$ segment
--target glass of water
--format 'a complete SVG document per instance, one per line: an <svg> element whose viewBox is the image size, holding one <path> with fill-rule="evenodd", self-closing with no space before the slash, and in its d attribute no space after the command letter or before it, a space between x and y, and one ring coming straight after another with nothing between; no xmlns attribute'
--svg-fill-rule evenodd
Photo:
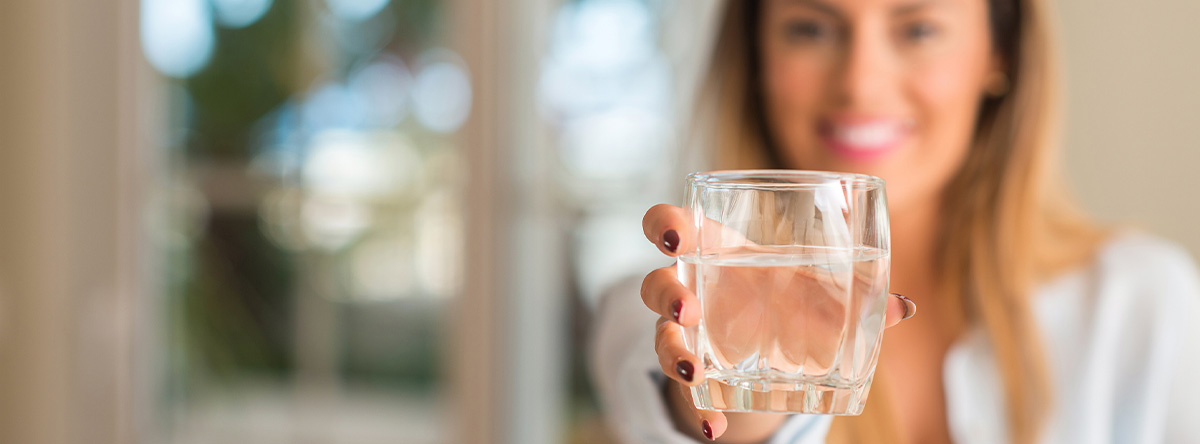
<svg viewBox="0 0 1200 444"><path fill-rule="evenodd" d="M779 170L746 170L694 173L687 177L685 206L693 216L694 249L683 253L678 263L678 277L697 295L701 308L701 323L684 331L687 347L704 362L705 383L691 388L696 408L725 411L783 412L843 415L860 415L865 404L880 349L888 295L890 234L883 179L859 174Z"/></svg>

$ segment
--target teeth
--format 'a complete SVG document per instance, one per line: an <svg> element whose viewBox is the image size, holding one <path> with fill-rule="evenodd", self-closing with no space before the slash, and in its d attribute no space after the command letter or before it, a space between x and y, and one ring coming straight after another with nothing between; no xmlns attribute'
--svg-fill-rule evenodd
<svg viewBox="0 0 1200 444"><path fill-rule="evenodd" d="M873 124L849 125L836 127L833 135L842 144L854 149L869 149L886 145L894 141L897 136L897 125L885 123L877 123Z"/></svg>

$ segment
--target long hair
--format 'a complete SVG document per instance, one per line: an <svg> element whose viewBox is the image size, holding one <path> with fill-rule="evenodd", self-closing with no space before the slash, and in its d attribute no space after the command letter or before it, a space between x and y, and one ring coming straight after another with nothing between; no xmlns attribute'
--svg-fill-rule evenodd
<svg viewBox="0 0 1200 444"><path fill-rule="evenodd" d="M983 99L969 155L943 193L944 233L939 247L938 268L944 272L938 286L941 299L949 302L958 327L979 327L987 334L995 356L1005 395L1009 439L1015 443L1034 442L1051 404L1048 371L1030 301L1032 286L1090 258L1106 233L1079 214L1058 178L1057 155L1059 86L1050 12L1044 0L988 0L993 49L1002 57L1010 86L1006 95ZM714 161L719 168L782 168L763 114L757 44L760 0L728 0L722 14L710 64L698 98L700 108L711 120ZM897 439L882 387L887 383L877 376L871 402L861 417L838 417L830 434L830 442L889 442Z"/></svg>

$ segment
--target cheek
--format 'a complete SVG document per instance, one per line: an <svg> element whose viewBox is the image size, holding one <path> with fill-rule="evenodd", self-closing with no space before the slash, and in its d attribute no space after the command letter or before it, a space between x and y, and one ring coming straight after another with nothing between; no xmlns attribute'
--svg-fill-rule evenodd
<svg viewBox="0 0 1200 444"><path fill-rule="evenodd" d="M922 115L920 120L924 123L923 131L930 149L944 153L948 151L960 151L964 154L968 148L981 98L981 75L977 64L966 64L946 61L925 66L913 73L911 88L913 100L918 106Z"/></svg>
<svg viewBox="0 0 1200 444"><path fill-rule="evenodd" d="M789 57L781 56L770 56L764 61L763 72L767 95L772 102L783 108L796 109L811 107L823 85L826 71L820 64L800 57Z"/></svg>
<svg viewBox="0 0 1200 444"><path fill-rule="evenodd" d="M910 84L911 100L918 112L919 130L913 165L922 165L915 171L922 171L918 177L904 177L915 196L932 197L951 180L965 162L972 144L981 97L980 84L980 65L948 60L929 64L915 71Z"/></svg>
<svg viewBox="0 0 1200 444"><path fill-rule="evenodd" d="M818 148L815 143L815 124L809 124L815 120L821 105L822 91L827 90L827 70L819 63L800 57L768 56L763 65L764 104L769 127L776 143L783 149L785 158L803 162L811 159L818 154Z"/></svg>

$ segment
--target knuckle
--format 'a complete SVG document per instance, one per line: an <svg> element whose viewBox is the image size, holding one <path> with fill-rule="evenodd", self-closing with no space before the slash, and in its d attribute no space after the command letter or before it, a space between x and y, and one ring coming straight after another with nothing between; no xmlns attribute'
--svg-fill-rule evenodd
<svg viewBox="0 0 1200 444"><path fill-rule="evenodd" d="M663 357L665 349L667 348L669 340L665 330L661 325L656 333L654 344L654 349L656 353L661 357ZM662 324L666 326L666 323Z"/></svg>
<svg viewBox="0 0 1200 444"><path fill-rule="evenodd" d="M641 294L644 300L649 305L659 291L663 277L662 269L656 269L648 274L642 283Z"/></svg>
<svg viewBox="0 0 1200 444"><path fill-rule="evenodd" d="M660 212L669 210L672 206L672 205L665 203L654 204L650 209L650 212L658 213Z"/></svg>
<svg viewBox="0 0 1200 444"><path fill-rule="evenodd" d="M662 341L671 334L672 323L664 320L660 321L656 327L656 341Z"/></svg>
<svg viewBox="0 0 1200 444"><path fill-rule="evenodd" d="M666 279L674 280L675 277L674 272L674 266L666 266L668 267L658 268L651 272L651 273L656 281L661 280L668 280Z"/></svg>
<svg viewBox="0 0 1200 444"><path fill-rule="evenodd" d="M643 279L640 290L640 294L643 300L647 300L648 292L654 273L652 271Z"/></svg>
<svg viewBox="0 0 1200 444"><path fill-rule="evenodd" d="M664 323L659 329L658 333L656 334L655 345L655 351L662 355L671 350L675 341L675 336L672 332L670 323Z"/></svg>
<svg viewBox="0 0 1200 444"><path fill-rule="evenodd" d="M649 301L651 297L655 294L660 282L662 278L660 271L662 269L655 269L646 275L646 276L643 280L641 288L641 294L644 300Z"/></svg>

